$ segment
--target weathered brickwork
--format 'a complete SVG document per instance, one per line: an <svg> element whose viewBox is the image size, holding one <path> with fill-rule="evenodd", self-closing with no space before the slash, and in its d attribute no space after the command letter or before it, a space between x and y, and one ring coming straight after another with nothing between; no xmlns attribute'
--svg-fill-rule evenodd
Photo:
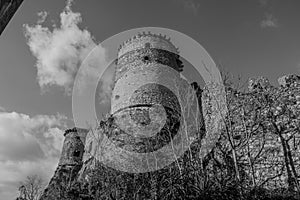
<svg viewBox="0 0 300 200"><path fill-rule="evenodd" d="M139 49L128 52L120 57L117 61L116 74L115 82L129 70L136 67L137 66L149 63L157 63L168 66L179 72L181 72L183 67L182 63L179 58L179 55L165 50L160 49L150 48L145 47L140 49Z"/></svg>

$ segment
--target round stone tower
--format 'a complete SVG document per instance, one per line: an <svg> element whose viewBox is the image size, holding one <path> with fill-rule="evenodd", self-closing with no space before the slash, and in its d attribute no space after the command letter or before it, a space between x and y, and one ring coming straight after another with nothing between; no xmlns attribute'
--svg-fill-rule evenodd
<svg viewBox="0 0 300 200"><path fill-rule="evenodd" d="M124 42L119 48L115 78L115 84L111 101L111 114L116 114L121 109L127 106L131 106L133 99L130 100L133 91L146 84L153 83L157 84L162 83L169 84L164 80L179 79L179 72L181 72L183 67L182 63L179 59L178 51L172 43L165 36L143 33L135 36ZM149 85L142 89L148 93L152 91L154 86ZM134 102L137 103L147 103L145 102ZM143 101L146 101L145 97ZM155 103L153 102L147 102L150 103ZM162 103L160 102L154 102L157 103Z"/></svg>
<svg viewBox="0 0 300 200"><path fill-rule="evenodd" d="M163 167L171 163L174 158L174 148L176 148L176 155L179 156L187 149L190 141L197 137L201 123L201 115L195 90L191 86L180 74L183 70L183 65L180 59L178 49L165 36L148 33L141 33L134 36L122 44L119 49L116 61L115 82L111 98L111 111L109 119L103 126L99 125L95 132L90 131L87 136L85 145L85 153L83 159L84 165L89 166L90 158L94 157L100 162L122 171L138 173L155 170ZM155 155L155 162L140 162L148 159L148 155Z"/></svg>
<svg viewBox="0 0 300 200"><path fill-rule="evenodd" d="M84 152L84 148L85 140L88 130L75 127L71 129L67 129L64 134L65 138L61 155L59 162L59 165L78 165L82 163L82 157Z"/></svg>
<svg viewBox="0 0 300 200"><path fill-rule="evenodd" d="M165 36L148 33L141 33L126 41L120 46L116 63L115 84L112 94L111 105L111 113L121 127L132 134L147 137L151 134L155 134L155 129L160 129L158 123L162 124L162 122L168 118L168 115L172 117L172 122L179 122L180 118L180 104L174 91L177 91L176 84L180 79L180 73L183 69L183 65L179 58L178 49ZM130 120L125 117L130 115ZM159 122L155 123L155 119Z"/></svg>

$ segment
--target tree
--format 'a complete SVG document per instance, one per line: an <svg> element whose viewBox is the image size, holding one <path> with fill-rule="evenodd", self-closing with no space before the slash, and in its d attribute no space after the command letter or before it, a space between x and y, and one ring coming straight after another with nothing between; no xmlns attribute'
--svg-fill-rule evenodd
<svg viewBox="0 0 300 200"><path fill-rule="evenodd" d="M300 103L299 105L300 90L299 83L300 77L291 75L279 79L281 86L278 88L273 87L269 87L265 89L258 89L259 94L261 97L260 101L261 103L263 122L262 124L265 129L276 137L280 143L283 154L285 170L287 174L287 182L289 191L293 191L296 189L300 194L300 188L299 184L298 175L296 164L297 163L295 159L299 159L296 153L292 151L292 144L296 148L295 142L300 132ZM284 83L282 83L282 79L284 79Z"/></svg>
<svg viewBox="0 0 300 200"><path fill-rule="evenodd" d="M212 165L214 169L214 185L219 185L218 188L227 190L229 184L235 179L240 189L246 189L251 191L255 191L260 188L277 189L281 187L287 188L289 192L299 191L299 164L300 158L297 153L297 149L300 143L300 96L299 77L295 75L285 76L284 83L280 83L280 87L271 86L268 80L262 77L250 80L249 85L249 92L242 92L230 82L230 77L224 78L226 93L226 102L228 113L223 119L225 125L221 132L221 136L214 151L212 152L210 160L213 161Z"/></svg>
<svg viewBox="0 0 300 200"><path fill-rule="evenodd" d="M40 176L36 175L30 175L32 176L27 176L25 180L21 182L20 183L19 189L20 195L18 199L23 200L38 200L42 194L45 184L45 182Z"/></svg>
<svg viewBox="0 0 300 200"><path fill-rule="evenodd" d="M238 158L237 161L240 165L246 165L246 170L252 185L253 189L262 187L272 182L272 189L278 187L277 181L281 186L286 178L287 187L290 192L296 191L300 192L299 183L299 171L296 170L299 168L299 157L296 152L299 143L300 123L300 96L299 77L294 75L284 77L285 83L280 83L281 87L275 87L271 85L267 79L262 77L250 80L248 93L243 93L233 90L227 96L229 115L227 122L231 125L229 131L233 136Z"/></svg>

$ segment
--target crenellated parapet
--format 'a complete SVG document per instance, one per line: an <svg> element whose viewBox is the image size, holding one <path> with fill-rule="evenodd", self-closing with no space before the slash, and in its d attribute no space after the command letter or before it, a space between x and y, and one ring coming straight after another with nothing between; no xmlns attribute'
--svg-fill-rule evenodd
<svg viewBox="0 0 300 200"><path fill-rule="evenodd" d="M164 50L177 54L179 54L179 50L171 43L170 38L168 38L164 35L158 34L160 35L154 34L150 32L146 33L144 32L142 33L138 33L138 34L123 42L120 46L118 50L118 58L119 58L123 55L131 51L139 49L144 48L147 43L151 44L151 48L161 49Z"/></svg>
<svg viewBox="0 0 300 200"><path fill-rule="evenodd" d="M175 70L179 72L183 71L183 67L179 54L178 50L171 42L169 38L168 40L165 36L148 33L149 34L143 33L144 34L139 34L131 38L123 43L120 47L118 54L118 58L116 62L116 68L115 83L125 74L129 71L136 68L136 67L151 63L155 63L170 67Z"/></svg>

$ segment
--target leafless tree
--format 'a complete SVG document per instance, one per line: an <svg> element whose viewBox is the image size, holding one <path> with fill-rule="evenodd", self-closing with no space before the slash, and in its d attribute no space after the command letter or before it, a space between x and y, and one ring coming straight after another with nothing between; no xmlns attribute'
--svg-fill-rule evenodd
<svg viewBox="0 0 300 200"><path fill-rule="evenodd" d="M26 200L38 200L42 194L43 191L45 186L45 181L38 175L30 175L32 176L27 176L25 180L21 182L20 183L19 190L20 194L19 199Z"/></svg>

